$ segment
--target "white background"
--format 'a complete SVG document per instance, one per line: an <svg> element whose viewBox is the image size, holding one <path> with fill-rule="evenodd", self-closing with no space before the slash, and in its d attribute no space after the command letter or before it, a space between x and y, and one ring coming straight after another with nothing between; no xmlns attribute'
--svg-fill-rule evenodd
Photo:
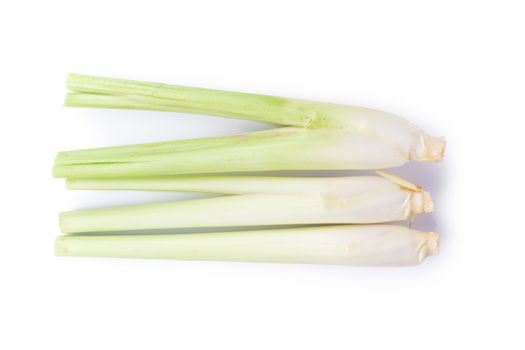
<svg viewBox="0 0 525 350"><path fill-rule="evenodd" d="M524 279L523 178L523 129L525 125L525 12L520 1L165 1L51 1L8 1L0 5L1 180L0 297L0 349L441 349L460 348L523 349ZM354 268L350 267L70 258L55 258L53 251L54 238L59 234L57 215L60 210L188 197L172 194L66 192L63 181L50 178L53 156L59 150L226 134L269 127L253 122L169 113L62 108L66 74L74 72L303 98L374 107L404 116L432 134L448 137L446 160L439 164L414 164L393 171L429 189L436 200L436 214L416 220L415 227L439 231L442 236L442 253L413 268Z"/></svg>

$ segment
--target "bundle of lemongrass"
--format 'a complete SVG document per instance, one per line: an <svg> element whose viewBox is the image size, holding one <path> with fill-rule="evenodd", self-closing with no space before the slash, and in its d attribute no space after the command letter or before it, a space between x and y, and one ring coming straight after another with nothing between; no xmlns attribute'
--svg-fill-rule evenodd
<svg viewBox="0 0 525 350"><path fill-rule="evenodd" d="M398 220L411 220L415 214L433 212L433 204L429 194L417 186L396 176L380 171L377 176L325 177L227 176L212 173L283 170L378 169L399 166L409 161L440 161L446 148L443 138L434 138L400 117L371 109L275 97L70 74L67 85L71 92L66 96L65 106L161 110L207 114L260 121L282 125L270 130L230 136L60 152L55 160L54 177L66 177L68 189L96 190L186 191L224 194L220 197L162 203L75 211L60 213L61 232L77 233L164 229L290 225L333 225L263 230L175 234L62 235L56 239L56 255L158 258L396 266L419 264L426 256L438 254L438 234L418 231L403 226L378 224Z"/></svg>

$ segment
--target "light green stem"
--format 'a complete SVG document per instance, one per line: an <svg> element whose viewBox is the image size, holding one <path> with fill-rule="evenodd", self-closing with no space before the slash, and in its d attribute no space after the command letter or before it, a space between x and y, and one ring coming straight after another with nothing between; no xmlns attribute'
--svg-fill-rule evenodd
<svg viewBox="0 0 525 350"><path fill-rule="evenodd" d="M68 190L124 190L193 192L223 194L253 194L257 193L286 194L323 194L335 192L342 193L348 187L348 183L356 183L364 192L367 188L365 179L375 180L376 187L390 182L382 178L373 176L369 177L293 177L271 176L220 176L214 175L200 176L193 175L189 176L166 176L119 178L68 178L66 182Z"/></svg>
<svg viewBox="0 0 525 350"><path fill-rule="evenodd" d="M357 135L351 135L333 130L313 130L301 128L278 128L268 132L264 138L257 138L233 136L221 146L198 148L186 151L166 152L134 156L130 155L114 157L97 157L79 160L75 159L69 163L56 165L53 172L55 177L123 177L169 175L227 172L261 171L276 170L304 170L371 169L397 166L406 162L396 150Z"/></svg>
<svg viewBox="0 0 525 350"><path fill-rule="evenodd" d="M273 138L279 135L298 132L296 128L278 128L274 129L245 133L229 136L192 139L141 144L98 148L59 152L55 160L55 165L70 165L112 162L110 161L133 162L144 161L153 158L160 158L167 154L178 152L186 152L206 149L221 146L234 146L247 141L260 141Z"/></svg>
<svg viewBox="0 0 525 350"><path fill-rule="evenodd" d="M75 93L67 95L64 105L74 107L92 107L160 110L215 115L243 119L248 119L282 125L299 126L303 127L312 123L312 118L316 117L315 111L310 108L305 108L309 103L296 100L278 97L251 94L162 84L74 74L70 74L66 86Z"/></svg>
<svg viewBox="0 0 525 350"><path fill-rule="evenodd" d="M428 255L438 254L438 237L436 233L415 231L403 226L389 225L353 225L351 226L337 226L257 231L183 234L146 235L61 236L57 238L55 247L56 255L63 256L80 256L202 260L329 264L336 264L370 266L402 266L419 264Z"/></svg>

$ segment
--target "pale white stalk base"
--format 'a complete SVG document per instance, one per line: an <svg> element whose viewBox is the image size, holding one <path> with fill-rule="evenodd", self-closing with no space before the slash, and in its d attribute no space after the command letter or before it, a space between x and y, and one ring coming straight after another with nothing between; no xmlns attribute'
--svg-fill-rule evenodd
<svg viewBox="0 0 525 350"><path fill-rule="evenodd" d="M430 255L437 255L439 251L439 234L432 232L424 232L413 230L404 226L390 225L346 225L336 226L256 231L179 234L151 235L59 236L56 241L56 256L79 256L202 260L261 262L334 264L370 266L400 266L417 265Z"/></svg>

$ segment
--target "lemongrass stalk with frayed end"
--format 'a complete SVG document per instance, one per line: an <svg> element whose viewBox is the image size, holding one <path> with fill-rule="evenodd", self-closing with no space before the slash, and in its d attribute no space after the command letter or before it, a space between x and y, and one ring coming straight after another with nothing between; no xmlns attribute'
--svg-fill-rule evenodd
<svg viewBox="0 0 525 350"><path fill-rule="evenodd" d="M445 146L444 138L434 138L402 118L388 113L366 108L251 94L168 85L71 74L66 85L72 92L66 96L65 106L141 109L145 109L207 114L260 121L286 126L281 128L226 137L210 138L64 152L57 156L54 172L55 177L112 177L248 171L284 170L373 169L399 166L411 160L420 161L437 161L442 159Z"/></svg>
<svg viewBox="0 0 525 350"><path fill-rule="evenodd" d="M140 205L72 211L61 213L60 224L62 231L67 233L205 227L279 225L353 223L376 223L411 219L415 214L433 212L433 205L430 195L419 187L395 176L387 177L370 176L313 178L302 177L200 177L137 179L70 180L69 188L108 189L163 189L230 194L239 194L231 196Z"/></svg>
<svg viewBox="0 0 525 350"><path fill-rule="evenodd" d="M57 256L79 256L200 260L263 262L335 264L369 266L403 266L420 264L427 256L439 254L439 234L432 232L424 232L413 230L404 226L392 225L343 225L337 226L238 232L193 233L189 234L135 235L59 236L56 241L55 250Z"/></svg>

